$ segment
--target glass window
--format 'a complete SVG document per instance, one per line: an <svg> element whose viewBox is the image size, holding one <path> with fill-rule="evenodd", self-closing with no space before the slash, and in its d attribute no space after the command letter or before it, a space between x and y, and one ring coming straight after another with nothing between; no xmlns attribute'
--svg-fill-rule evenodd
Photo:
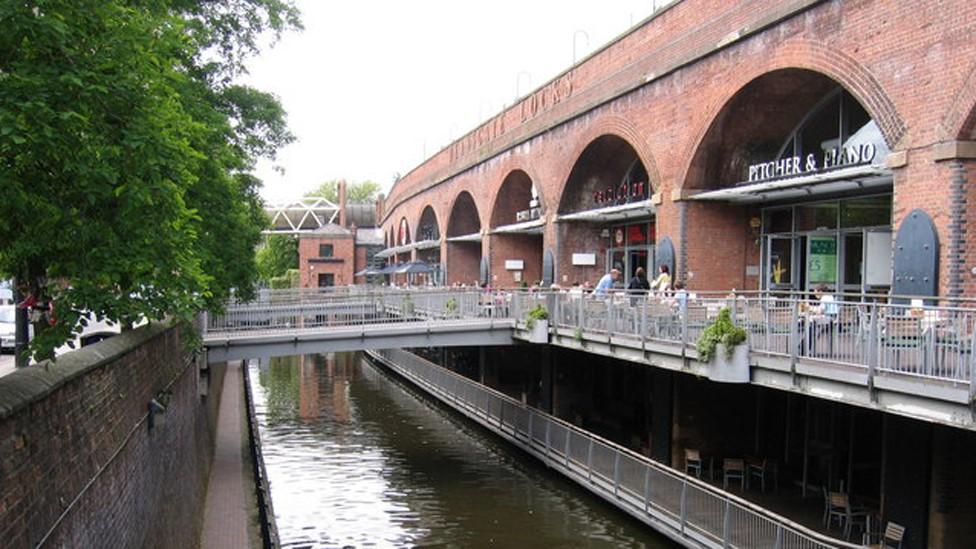
<svg viewBox="0 0 976 549"><path fill-rule="evenodd" d="M769 280L774 285L787 285L791 283L792 279L791 274L793 243L793 239L787 238L770 238L769 269Z"/></svg>
<svg viewBox="0 0 976 549"><path fill-rule="evenodd" d="M793 231L793 212L792 208L782 208L780 209L771 209L764 212L765 217L763 227L764 233L788 233Z"/></svg>
<svg viewBox="0 0 976 549"><path fill-rule="evenodd" d="M319 257L324 258L333 257L333 244L319 244Z"/></svg>
<svg viewBox="0 0 976 549"><path fill-rule="evenodd" d="M837 229L838 215L838 203L833 202L817 204L797 206L797 231L807 231Z"/></svg>
<svg viewBox="0 0 976 549"><path fill-rule="evenodd" d="M647 224L640 223L642 224L633 224L627 226L627 245L644 245L647 241Z"/></svg>
<svg viewBox="0 0 976 549"><path fill-rule="evenodd" d="M890 195L849 200L841 202L841 228L851 228L885 226L890 226L891 222L892 199Z"/></svg>
<svg viewBox="0 0 976 549"><path fill-rule="evenodd" d="M861 232L844 234L844 278L843 283L849 285L860 285L862 281L863 263L863 236Z"/></svg>

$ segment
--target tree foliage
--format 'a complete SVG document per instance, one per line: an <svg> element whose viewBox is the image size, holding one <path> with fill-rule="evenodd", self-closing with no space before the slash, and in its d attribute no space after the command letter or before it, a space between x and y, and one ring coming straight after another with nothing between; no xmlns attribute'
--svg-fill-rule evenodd
<svg viewBox="0 0 976 549"><path fill-rule="evenodd" d="M269 284L272 279L286 275L289 269L298 269L298 240L288 235L277 235L273 234L267 236L263 244L257 249L257 264L259 276L262 281Z"/></svg>
<svg viewBox="0 0 976 549"><path fill-rule="evenodd" d="M48 356L51 350L81 330L83 312L124 323L173 315L188 317L201 308L218 306L233 290L248 295L256 277L254 250L267 223L258 194L260 181L248 174L259 156L273 156L276 149L291 140L280 104L269 94L233 83L247 56L257 51L257 40L265 31L276 35L299 24L295 8L285 0L33 0L0 3L0 136L0 274L17 277L25 291L41 302L54 301L54 312L35 326L34 356Z"/></svg>
<svg viewBox="0 0 976 549"><path fill-rule="evenodd" d="M381 188L379 184L370 180L365 180L357 182L347 183L347 201L351 203L361 203L375 200ZM339 200L338 193L339 180L330 180L322 183L314 190L306 193L306 197L321 197L337 204Z"/></svg>

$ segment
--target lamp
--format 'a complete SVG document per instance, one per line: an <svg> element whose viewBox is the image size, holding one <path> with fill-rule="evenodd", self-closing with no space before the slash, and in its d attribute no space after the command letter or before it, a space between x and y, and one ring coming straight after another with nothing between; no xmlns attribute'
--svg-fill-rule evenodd
<svg viewBox="0 0 976 549"><path fill-rule="evenodd" d="M147 421L149 431L152 432L157 425L163 425L163 415L167 408L172 394L170 391L161 391L147 403L147 410L148 414Z"/></svg>

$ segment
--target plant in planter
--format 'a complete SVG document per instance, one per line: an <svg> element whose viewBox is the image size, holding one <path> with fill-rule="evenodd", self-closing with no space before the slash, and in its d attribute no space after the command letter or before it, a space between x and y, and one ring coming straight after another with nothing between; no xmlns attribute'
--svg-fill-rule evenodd
<svg viewBox="0 0 976 549"><path fill-rule="evenodd" d="M711 365L709 376L713 381L734 382L749 382L748 347L745 343L747 338L746 330L734 324L731 318L731 311L727 308L723 308L716 319L704 329L697 342L697 349L700 361L707 362Z"/></svg>
<svg viewBox="0 0 976 549"><path fill-rule="evenodd" d="M448 318L452 318L456 317L458 312L459 306L457 299L452 297L446 301L444 306L445 316Z"/></svg>
<svg viewBox="0 0 976 549"><path fill-rule="evenodd" d="M542 304L537 304L527 313L525 323L526 327L530 332L529 337L529 341L536 343L544 343L548 342L548 321L549 315L547 310Z"/></svg>
<svg viewBox="0 0 976 549"><path fill-rule="evenodd" d="M585 344L585 341L582 328L577 326L574 331L573 337L581 346Z"/></svg>

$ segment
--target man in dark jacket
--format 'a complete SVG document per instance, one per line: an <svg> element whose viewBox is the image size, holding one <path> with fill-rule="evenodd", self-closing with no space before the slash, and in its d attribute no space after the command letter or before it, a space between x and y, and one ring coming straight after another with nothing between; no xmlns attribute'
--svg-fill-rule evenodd
<svg viewBox="0 0 976 549"><path fill-rule="evenodd" d="M650 289L650 285L646 277L645 270L641 267L637 267L634 277L632 277L627 287L628 292L631 296L631 301L632 305L636 304L643 295Z"/></svg>

